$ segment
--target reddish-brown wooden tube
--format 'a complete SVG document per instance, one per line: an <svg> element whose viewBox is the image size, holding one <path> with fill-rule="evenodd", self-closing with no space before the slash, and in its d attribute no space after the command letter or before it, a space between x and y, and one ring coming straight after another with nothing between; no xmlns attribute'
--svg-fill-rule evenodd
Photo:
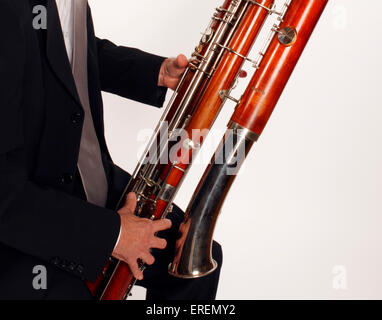
<svg viewBox="0 0 382 320"><path fill-rule="evenodd" d="M182 100L191 83L195 76L196 70L192 68L188 68L184 78L178 89L178 94L174 101L170 110L164 121L170 122L175 113L180 106ZM224 10L228 9L232 1L233 0L225 0L221 8L222 10L219 12L217 12L216 20L212 20L211 29L215 32L219 27L221 23L221 19L223 19L225 14ZM208 49L208 42L207 44L199 45L197 48L199 54L203 56L205 55ZM190 110L194 106L200 95L196 95L193 99L193 103L190 104ZM204 77L200 85L200 89L204 87L208 80L208 78ZM200 90L200 94L203 92Z"/></svg>
<svg viewBox="0 0 382 320"><path fill-rule="evenodd" d="M250 130L258 135L261 134L271 115L298 61L320 17L328 1L329 0L293 0L289 8L279 29L281 30L286 27L290 27L296 31L296 38L292 45L283 45L278 38L278 34L275 35L261 63L260 68L254 75L247 88L231 119L232 122L235 122L241 126Z"/></svg>
<svg viewBox="0 0 382 320"><path fill-rule="evenodd" d="M255 4L250 4L234 37L228 46L230 50L226 50L206 90L201 99L195 112L186 128L183 140L190 138L197 144L201 145L206 134L211 128L223 105L224 101L219 94L223 90L229 90L233 84L245 61L244 57L248 55L269 13L264 7L269 8L273 5L274 0L260 0ZM193 151L186 148L181 143L179 149L174 151L179 157L174 156L179 166L183 170L174 169L167 178L168 184L177 187L181 182L185 172L191 163Z"/></svg>

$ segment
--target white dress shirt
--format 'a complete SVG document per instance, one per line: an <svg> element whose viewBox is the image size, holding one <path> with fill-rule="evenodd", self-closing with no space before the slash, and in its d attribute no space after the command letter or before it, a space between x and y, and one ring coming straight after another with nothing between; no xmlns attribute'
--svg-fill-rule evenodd
<svg viewBox="0 0 382 320"><path fill-rule="evenodd" d="M56 0L59 15L64 39L66 47L67 53L70 63L72 63L73 59L73 51L74 29L74 21L73 4L73 0Z"/></svg>
<svg viewBox="0 0 382 320"><path fill-rule="evenodd" d="M73 0L56 0L59 15L64 39L67 53L70 64L72 64L73 58L73 52L74 30L74 23ZM121 229L117 240L115 246L116 247L119 241L121 233Z"/></svg>

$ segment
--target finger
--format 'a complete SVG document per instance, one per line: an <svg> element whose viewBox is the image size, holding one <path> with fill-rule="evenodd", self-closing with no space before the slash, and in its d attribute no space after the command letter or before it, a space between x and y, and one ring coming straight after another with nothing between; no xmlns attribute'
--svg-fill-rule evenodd
<svg viewBox="0 0 382 320"><path fill-rule="evenodd" d="M133 261L129 260L131 261L126 261L129 266L130 270L135 278L138 280L142 280L143 278L143 272L139 269L137 261Z"/></svg>
<svg viewBox="0 0 382 320"><path fill-rule="evenodd" d="M145 263L145 264L150 265L154 264L155 260L155 259L151 254L147 253L142 253L139 258Z"/></svg>
<svg viewBox="0 0 382 320"><path fill-rule="evenodd" d="M179 56L175 59L171 59L167 66L166 70L168 75L173 78L178 78L183 74L188 63L188 60L186 65L184 65L184 61L183 58L187 60L188 59L184 56Z"/></svg>
<svg viewBox="0 0 382 320"><path fill-rule="evenodd" d="M126 197L125 204L123 209L129 211L129 213L134 213L136 208L137 201L135 193L131 192Z"/></svg>
<svg viewBox="0 0 382 320"><path fill-rule="evenodd" d="M181 54L177 56L176 61L177 67L180 68L184 69L188 66L188 62L189 62L186 56L182 54Z"/></svg>
<svg viewBox="0 0 382 320"><path fill-rule="evenodd" d="M172 223L171 220L167 219L160 219L162 220L153 221L153 229L154 233L160 231L165 230L171 228Z"/></svg>
<svg viewBox="0 0 382 320"><path fill-rule="evenodd" d="M179 232L182 233L184 232L186 228L184 223L181 223L179 227Z"/></svg>
<svg viewBox="0 0 382 320"><path fill-rule="evenodd" d="M167 245L167 241L166 240L161 238L155 237L152 241L150 245L151 248L161 249L165 249Z"/></svg>

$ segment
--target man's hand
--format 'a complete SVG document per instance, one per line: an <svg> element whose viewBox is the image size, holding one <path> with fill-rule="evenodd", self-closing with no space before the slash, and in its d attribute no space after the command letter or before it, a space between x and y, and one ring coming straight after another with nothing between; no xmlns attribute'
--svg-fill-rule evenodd
<svg viewBox="0 0 382 320"><path fill-rule="evenodd" d="M148 219L140 218L134 215L137 201L134 193L128 193L125 204L118 212L120 214L121 222L121 233L119 241L112 255L116 258L125 262L128 264L135 278L139 280L143 280L143 274L139 269L137 260L140 259L147 264L150 265L154 263L154 258L151 254L149 249L153 248L164 249L167 244L166 240L155 236L156 232L168 229L171 227L171 221L167 219L153 221Z"/></svg>
<svg viewBox="0 0 382 320"><path fill-rule="evenodd" d="M165 60L162 64L159 75L158 82L158 86L162 86L167 87L173 90L175 90L178 85L185 70L188 64L188 60L185 56L181 54L176 58L169 58Z"/></svg>

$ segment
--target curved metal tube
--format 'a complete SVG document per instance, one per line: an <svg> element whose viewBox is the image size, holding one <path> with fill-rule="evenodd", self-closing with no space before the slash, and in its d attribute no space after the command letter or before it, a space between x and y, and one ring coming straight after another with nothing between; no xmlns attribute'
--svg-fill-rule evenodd
<svg viewBox="0 0 382 320"><path fill-rule="evenodd" d="M250 131L237 125L233 122L227 131L224 139L219 146L211 162L199 184L189 205L186 211L186 216L184 221L180 227L180 237L177 241L174 261L169 267L169 273L177 277L184 278L196 278L208 275L216 269L217 264L212 257L212 239L217 219L228 192L250 148L257 139L257 135Z"/></svg>

